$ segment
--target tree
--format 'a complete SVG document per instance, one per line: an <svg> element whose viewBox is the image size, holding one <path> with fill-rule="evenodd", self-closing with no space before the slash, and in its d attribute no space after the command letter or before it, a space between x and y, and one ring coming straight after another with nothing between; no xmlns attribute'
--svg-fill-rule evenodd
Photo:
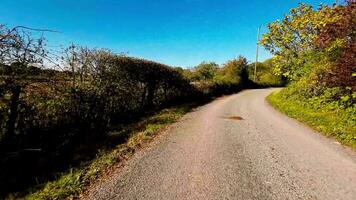
<svg viewBox="0 0 356 200"><path fill-rule="evenodd" d="M20 102L21 94L24 88L29 83L29 79L34 78L33 75L34 66L41 66L44 59L50 60L47 53L48 53L45 49L43 34L40 34L37 38L33 35L39 31L32 31L25 27L17 27L9 29L3 25L0 25L0 65L3 67L2 74L0 74L0 83L3 91L1 92L2 96L8 93L10 97L7 102L7 106L9 110L5 129L5 133L3 137L3 141L10 140L14 136L16 123L18 115L18 111Z"/></svg>
<svg viewBox="0 0 356 200"><path fill-rule="evenodd" d="M297 8L291 9L289 14L284 16L283 21L276 20L268 25L269 32L263 35L261 42L267 50L274 54L273 60L274 66L274 72L278 75L282 75L287 77L292 80L297 80L309 70L304 68L309 65L305 65L311 57L308 55L316 49L315 40L323 27L337 20L337 16L332 14L335 7L322 6L317 10L313 10L312 6L301 3Z"/></svg>
<svg viewBox="0 0 356 200"><path fill-rule="evenodd" d="M335 22L327 24L321 31L316 40L316 44L319 49L323 50L330 61L332 61L331 68L326 72L322 78L322 81L329 87L335 87L339 86L346 87L351 87L356 92L356 57L355 59L356 51L356 1L350 1L344 6L339 6L334 10L333 15L339 16Z"/></svg>
<svg viewBox="0 0 356 200"><path fill-rule="evenodd" d="M223 66L220 73L221 77L221 80L225 82L236 84L242 83L246 83L248 79L247 68L247 60L245 57L241 56L238 57L238 58L230 60L226 63Z"/></svg>
<svg viewBox="0 0 356 200"><path fill-rule="evenodd" d="M213 62L202 62L202 63L195 67L194 72L193 79L195 80L212 81L216 75L218 70L218 64L217 64Z"/></svg>
<svg viewBox="0 0 356 200"><path fill-rule="evenodd" d="M256 83L263 85L281 85L285 84L283 79L281 75L275 75L273 72L273 61L271 57L270 59L268 59L263 62L258 62L257 64L257 68ZM252 63L248 65L248 70L250 79L253 80L254 75L254 71L255 63Z"/></svg>

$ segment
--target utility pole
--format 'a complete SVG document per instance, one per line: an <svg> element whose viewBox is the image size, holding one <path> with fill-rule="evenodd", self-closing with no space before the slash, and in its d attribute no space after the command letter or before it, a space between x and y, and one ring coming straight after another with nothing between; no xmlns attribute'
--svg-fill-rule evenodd
<svg viewBox="0 0 356 200"><path fill-rule="evenodd" d="M258 60L259 46L260 33L261 25L258 27L257 40L257 44L256 53L256 57L254 71L254 82L256 82L257 64Z"/></svg>

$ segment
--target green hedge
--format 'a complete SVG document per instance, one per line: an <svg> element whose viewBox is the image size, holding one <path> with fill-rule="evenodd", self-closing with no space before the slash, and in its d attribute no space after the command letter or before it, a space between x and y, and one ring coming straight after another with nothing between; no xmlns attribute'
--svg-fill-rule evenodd
<svg viewBox="0 0 356 200"><path fill-rule="evenodd" d="M267 100L276 108L287 115L300 121L310 126L316 130L327 136L333 137L342 143L350 146L356 149L356 106L355 104L347 106L341 101L331 100L331 89L324 91L323 95L307 97L303 96L295 92L295 86L291 86L279 91L273 93L267 97Z"/></svg>

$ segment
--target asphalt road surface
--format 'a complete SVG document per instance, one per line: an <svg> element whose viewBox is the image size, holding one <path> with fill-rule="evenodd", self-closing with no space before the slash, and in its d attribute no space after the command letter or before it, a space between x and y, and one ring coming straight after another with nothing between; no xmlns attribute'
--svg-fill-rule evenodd
<svg viewBox="0 0 356 200"><path fill-rule="evenodd" d="M85 198L94 199L241 199L351 199L356 200L356 152L344 147L333 140L325 137L294 120L287 117L275 110L266 102L265 97L275 89L261 89L257 90L247 90L234 95L221 98L199 108L183 117L183 119L173 125L159 137L147 148L139 152L121 168L114 171L112 175L96 184Z"/></svg>

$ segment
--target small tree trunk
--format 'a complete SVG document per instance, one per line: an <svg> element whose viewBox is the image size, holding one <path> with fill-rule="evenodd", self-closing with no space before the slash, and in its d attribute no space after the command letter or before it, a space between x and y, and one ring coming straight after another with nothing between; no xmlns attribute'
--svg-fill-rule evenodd
<svg viewBox="0 0 356 200"><path fill-rule="evenodd" d="M75 74L75 70L73 65L72 67L72 78L73 84L72 82L72 86L74 89L76 85L75 81L76 82L75 78L76 80Z"/></svg>
<svg viewBox="0 0 356 200"><path fill-rule="evenodd" d="M151 109L153 107L153 103L154 95L156 88L156 82L154 81L150 81L147 86L148 90L147 98L146 103L146 104L145 108L147 109Z"/></svg>
<svg viewBox="0 0 356 200"><path fill-rule="evenodd" d="M166 81L164 83L164 100L166 104L168 101L168 94L167 96L168 85Z"/></svg>
<svg viewBox="0 0 356 200"><path fill-rule="evenodd" d="M18 117L18 109L19 101L21 90L21 86L14 86L11 90L12 95L9 103L9 115L7 123L5 137L5 141L8 141L12 139L15 133L15 131L16 121ZM10 142L9 144L11 144Z"/></svg>
<svg viewBox="0 0 356 200"><path fill-rule="evenodd" d="M80 83L83 84L83 71L81 71L80 74Z"/></svg>
<svg viewBox="0 0 356 200"><path fill-rule="evenodd" d="M145 105L146 95L147 91L146 87L147 89L147 86L144 86L144 90L141 97L141 107L143 108Z"/></svg>

